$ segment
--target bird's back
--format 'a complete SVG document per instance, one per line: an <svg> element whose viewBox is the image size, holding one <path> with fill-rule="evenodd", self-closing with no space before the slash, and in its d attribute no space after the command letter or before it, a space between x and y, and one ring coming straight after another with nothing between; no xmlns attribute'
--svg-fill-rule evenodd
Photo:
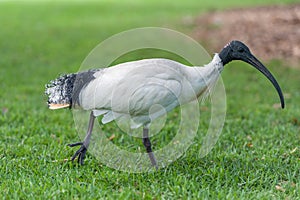
<svg viewBox="0 0 300 200"><path fill-rule="evenodd" d="M130 115L131 117L142 118L141 116L148 116L150 108L154 105L159 105L167 111L171 110L179 104L177 100L180 96L183 85L183 78L184 74L181 69L183 65L174 61L163 59L147 59L138 61L120 64L113 67L107 68L94 74L96 78L88 84L84 90L83 89L79 96L79 101L82 107L87 110L101 110L101 114L106 113L102 110L109 112L114 112L114 116L110 114L106 116L112 116L111 118L103 120L108 122L121 115ZM157 114L163 111L159 109L151 111Z"/></svg>
<svg viewBox="0 0 300 200"><path fill-rule="evenodd" d="M156 58L157 59L147 59L119 64L114 66L98 70L78 73L74 86L71 102L76 102L79 106L85 110L94 110L95 115L105 115L101 122L106 123L118 118L126 116L137 119L139 124L144 124L149 122L149 112L151 109L152 119L158 117L166 112L168 112L183 102L187 102L196 96L191 85L194 77L197 77L196 70L192 68L172 60ZM159 105L152 109L154 105Z"/></svg>

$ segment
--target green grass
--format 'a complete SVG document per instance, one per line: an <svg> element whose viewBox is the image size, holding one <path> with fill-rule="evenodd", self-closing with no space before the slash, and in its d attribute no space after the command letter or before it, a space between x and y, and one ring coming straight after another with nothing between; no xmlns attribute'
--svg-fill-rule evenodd
<svg viewBox="0 0 300 200"><path fill-rule="evenodd" d="M261 1L213 1L207 2L187 1L132 1L108 1L86 3L79 1L75 3L65 2L0 2L0 110L0 178L0 190L2 199L86 199L113 198L128 199L184 199L188 197L194 199L300 199L300 133L300 111L299 107L300 97L299 70L287 68L283 62L275 61L267 64L277 78L286 96L286 110L276 109L272 105L278 102L278 98L270 83L249 66L238 63L233 63L226 67L222 75L227 93L227 115L224 129L214 149L205 158L198 158L201 138L199 136L186 154L168 167L153 173L132 174L108 168L89 154L84 167L79 167L63 160L74 153L75 149L70 149L65 145L78 140L71 112L67 110L49 111L45 103L44 84L60 74L77 71L84 58L97 44L113 34L132 28L147 26L164 26L189 33L192 27L181 22L184 17L192 17L202 12L225 8L258 5ZM130 146L130 137L117 133L114 142L124 148L133 149L143 144L137 140L132 141L134 146ZM160 136L156 137L153 142L159 148L170 139L166 136L178 124L174 123L166 127ZM205 131L210 114L204 111L199 132ZM108 131L117 131L113 124L106 127ZM263 4L278 3L282 2L268 0ZM275 186L279 186L283 189L278 191ZM149 57L157 54L149 52ZM136 59L144 56L136 54ZM134 59L132 53L129 59Z"/></svg>

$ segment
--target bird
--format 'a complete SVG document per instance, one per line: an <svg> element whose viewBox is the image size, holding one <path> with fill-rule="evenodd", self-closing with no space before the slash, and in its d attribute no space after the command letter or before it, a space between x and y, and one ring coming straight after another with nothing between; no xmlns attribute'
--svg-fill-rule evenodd
<svg viewBox="0 0 300 200"><path fill-rule="evenodd" d="M92 69L85 71L63 75L52 81L46 85L45 93L48 97L48 107L53 110L63 108L78 109L82 109L90 112L90 116L89 123L85 138L83 141L67 145L70 147L80 146L71 159L73 162L77 157L79 165L83 165L86 153L89 146L95 119L97 117L102 117L101 123L105 124L118 119L129 117L131 121L130 125L133 129L143 127L142 137L142 141L150 160L152 166L158 169L158 164L152 149L149 133L150 126L153 121L164 114L183 104L205 96L219 77L225 66L232 61L239 60L248 63L264 75L274 86L279 96L282 108L285 107L284 97L281 89L277 81L268 69L253 55L248 47L242 41L234 40L224 46L219 53L215 53L212 60L207 64L203 66L188 66L172 60L163 58L153 58L127 62L115 65L110 67L98 69ZM157 109L151 112L149 111L153 105L159 105L161 109ZM189 84L192 88L192 91L187 88Z"/></svg>

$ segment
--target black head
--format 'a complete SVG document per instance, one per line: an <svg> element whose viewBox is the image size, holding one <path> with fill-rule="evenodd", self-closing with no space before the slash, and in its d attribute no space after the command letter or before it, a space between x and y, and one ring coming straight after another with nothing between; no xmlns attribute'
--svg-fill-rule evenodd
<svg viewBox="0 0 300 200"><path fill-rule="evenodd" d="M251 53L248 47L243 43L239 41L232 41L226 45L222 50L219 55L222 61L223 65L225 65L233 60L241 60Z"/></svg>
<svg viewBox="0 0 300 200"><path fill-rule="evenodd" d="M234 60L240 60L246 62L254 67L267 77L269 79L276 89L280 98L281 102L281 106L283 109L285 105L284 100L284 98L280 87L276 80L267 68L253 55L252 54L247 46L243 43L239 41L231 41L230 43L225 46L219 54L219 56L224 66L225 65Z"/></svg>

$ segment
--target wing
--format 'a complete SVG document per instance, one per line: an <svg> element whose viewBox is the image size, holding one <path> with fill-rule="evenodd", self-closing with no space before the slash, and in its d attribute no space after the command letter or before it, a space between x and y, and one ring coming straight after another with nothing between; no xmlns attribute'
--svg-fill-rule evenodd
<svg viewBox="0 0 300 200"><path fill-rule="evenodd" d="M152 106L156 104L160 105L169 111L170 104L174 103L180 95L181 91L181 86L180 79L176 73L171 74L162 69L158 70L154 70L153 68L146 68L142 67L130 71L127 75L122 78L118 83L111 91L110 105L104 108L114 111L114 112L130 114L130 115L135 116L147 114L149 110Z"/></svg>
<svg viewBox="0 0 300 200"><path fill-rule="evenodd" d="M151 60L147 60L123 64L123 65L107 68L96 74L97 78L88 85L80 94L81 98L80 102L84 109L92 109L112 111L111 112L129 114L135 116L144 115L148 114L149 110L152 106L157 104L169 111L178 105L177 99L180 95L182 90L182 85L181 81L183 75L180 71L180 63L174 64L176 62L163 59L153 59Z"/></svg>

